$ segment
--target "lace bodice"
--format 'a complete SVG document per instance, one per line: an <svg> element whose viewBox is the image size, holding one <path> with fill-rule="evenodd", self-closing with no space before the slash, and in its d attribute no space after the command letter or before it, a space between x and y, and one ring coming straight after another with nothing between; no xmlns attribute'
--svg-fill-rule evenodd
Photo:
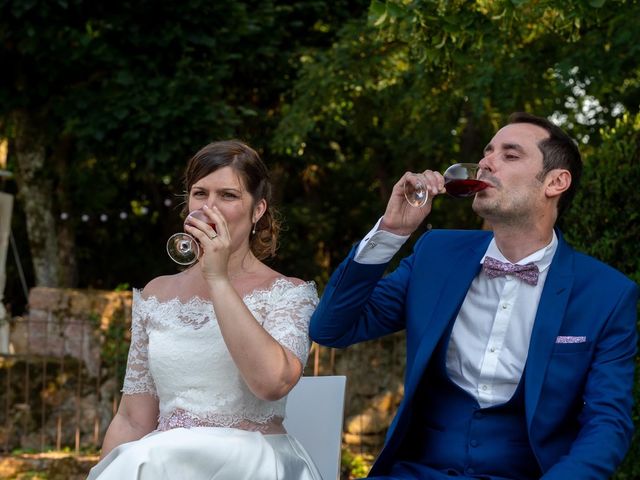
<svg viewBox="0 0 640 480"><path fill-rule="evenodd" d="M159 397L159 430L185 426L213 426L234 427L257 430L277 418L283 419L286 398L275 401L265 401L254 396L243 380L226 347L211 302L195 297L185 303L177 299L161 302L155 297L143 298L139 290L133 290L132 334L126 373L122 391L126 394L149 393ZM318 301L315 286L312 282L296 285L281 277L268 289L255 291L242 298L256 319L270 335L299 358L304 367L309 352L308 325L310 317Z"/></svg>

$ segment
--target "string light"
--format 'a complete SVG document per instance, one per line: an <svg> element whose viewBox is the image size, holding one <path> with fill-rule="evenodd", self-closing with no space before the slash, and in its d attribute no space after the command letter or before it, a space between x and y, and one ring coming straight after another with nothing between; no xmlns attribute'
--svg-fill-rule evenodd
<svg viewBox="0 0 640 480"><path fill-rule="evenodd" d="M153 213L148 207L144 205L134 209L134 212L129 212L122 210L116 213L112 212L112 214L107 212L95 213L87 212L80 214L79 218L81 222L86 223L90 222L92 218L97 219L103 223L107 223L112 216L123 221L128 219L131 214L134 213L138 216L148 216ZM72 215L68 212L64 211L60 213L59 217L61 221L68 221L72 219ZM167 198L163 200L163 205L168 208L174 205L173 199Z"/></svg>

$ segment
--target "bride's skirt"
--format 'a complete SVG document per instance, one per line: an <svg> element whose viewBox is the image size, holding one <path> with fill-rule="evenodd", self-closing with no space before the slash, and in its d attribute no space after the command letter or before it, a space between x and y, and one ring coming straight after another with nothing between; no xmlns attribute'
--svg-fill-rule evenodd
<svg viewBox="0 0 640 480"><path fill-rule="evenodd" d="M312 460L298 441L288 434L266 435L259 433L230 428L206 427L196 427L191 429L180 428L159 432L153 432L139 440L123 444L115 448L92 469L87 480L257 480L322 480Z"/></svg>

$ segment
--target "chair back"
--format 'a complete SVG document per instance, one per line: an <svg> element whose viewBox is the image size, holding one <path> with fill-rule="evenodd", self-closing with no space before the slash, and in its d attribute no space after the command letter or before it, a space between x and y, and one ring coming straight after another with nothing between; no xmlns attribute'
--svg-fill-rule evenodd
<svg viewBox="0 0 640 480"><path fill-rule="evenodd" d="M302 378L290 392L287 399L284 425L288 433L292 435L301 443L313 460L324 480L333 480L339 478L340 470L341 448L346 380L346 376L309 376Z"/></svg>

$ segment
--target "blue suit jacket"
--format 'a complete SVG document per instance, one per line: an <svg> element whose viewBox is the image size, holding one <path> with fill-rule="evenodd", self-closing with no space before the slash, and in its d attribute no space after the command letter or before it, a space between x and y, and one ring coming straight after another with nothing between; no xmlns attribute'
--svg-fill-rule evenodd
<svg viewBox="0 0 640 480"><path fill-rule="evenodd" d="M559 244L546 279L532 332L524 378L526 419L531 446L546 479L607 479L620 462L629 448L633 427L631 414L636 346L636 307L638 299L638 286L616 270L588 256L574 251L557 231ZM404 398L388 431L385 444L369 475L384 475L397 457L399 447L408 430L415 393L426 366L448 323L456 316L471 283L480 270L480 261L493 235L485 231L434 231L423 235L415 245L413 254L403 260L397 269L383 278L387 265L363 265L353 261L354 250L332 275L309 325L311 338L322 345L342 347L405 329L407 346ZM586 336L585 343L556 343L557 336Z"/></svg>

